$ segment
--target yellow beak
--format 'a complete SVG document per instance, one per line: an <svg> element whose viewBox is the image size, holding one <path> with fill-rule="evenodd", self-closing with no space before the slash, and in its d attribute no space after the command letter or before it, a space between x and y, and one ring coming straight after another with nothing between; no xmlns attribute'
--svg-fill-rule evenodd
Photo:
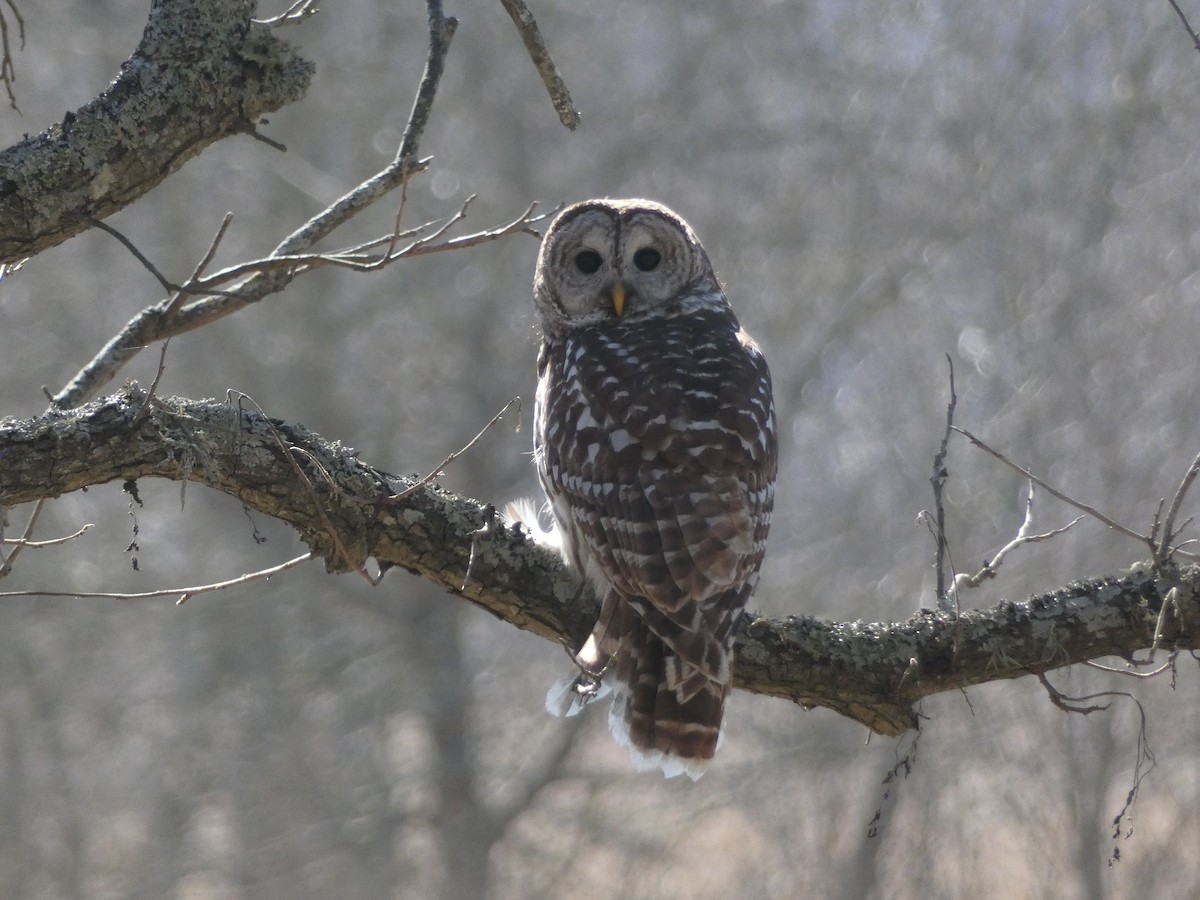
<svg viewBox="0 0 1200 900"><path fill-rule="evenodd" d="M617 283L613 289L612 298L613 307L618 317L622 317L626 293L622 284Z"/></svg>

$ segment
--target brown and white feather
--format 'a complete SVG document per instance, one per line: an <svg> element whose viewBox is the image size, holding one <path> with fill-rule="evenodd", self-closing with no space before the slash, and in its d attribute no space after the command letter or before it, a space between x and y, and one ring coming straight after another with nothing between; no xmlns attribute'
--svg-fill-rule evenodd
<svg viewBox="0 0 1200 900"><path fill-rule="evenodd" d="M611 681L616 695L610 720L616 738L629 746L639 766L698 776L715 752L731 682L730 649L737 622L755 587L769 531L776 470L776 427L769 372L759 349L740 327L695 236L677 215L648 201L593 201L567 208L552 225L544 241L534 290L545 336L538 361L535 450L538 473L570 562L586 575L602 601L596 628L576 659L582 671L550 706L576 708L592 696L601 680ZM572 263L584 249L601 255L602 268L590 274ZM630 261L648 246L661 256L651 272ZM615 310L611 294L618 284L625 299Z"/></svg>

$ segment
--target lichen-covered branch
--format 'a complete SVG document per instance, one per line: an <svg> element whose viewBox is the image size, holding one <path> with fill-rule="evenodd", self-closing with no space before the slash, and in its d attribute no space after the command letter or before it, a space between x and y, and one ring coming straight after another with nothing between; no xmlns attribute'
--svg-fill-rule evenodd
<svg viewBox="0 0 1200 900"><path fill-rule="evenodd" d="M442 15L440 3L429 0L430 45L425 69L397 156L391 163L290 233L266 259L244 264L181 287L177 294L140 311L51 399L55 408L71 408L98 394L136 354L154 342L195 330L280 292L299 275L315 267L305 251L389 193L405 186L412 175L425 170L429 160L418 159L419 141L430 115L457 20ZM256 34L276 49L286 47L271 36L266 25L249 23L252 4L236 4L242 22L236 33ZM204 19L198 31L196 21L180 20L176 29L160 29L176 35L176 42L187 44L203 38ZM402 234L399 214L390 243L377 266L399 259L412 247L395 253ZM64 218L70 227L81 214L92 223L102 214L86 206ZM164 126L177 131L191 127L189 115L164 120ZM311 7L295 5L284 17L310 15ZM152 27L163 8L172 6L173 0L163 0L151 17ZM3 208L0 204L0 264L4 245ZM4 188L4 156L0 154L0 195ZM143 54L152 29L148 27L146 39L134 59ZM185 81L191 70L174 71L176 77ZM302 71L305 87L312 69ZM325 256L320 262L346 262ZM228 133L211 135L212 141ZM105 101L102 95L92 105ZM160 177L170 173L163 168Z"/></svg>
<svg viewBox="0 0 1200 900"><path fill-rule="evenodd" d="M140 197L212 143L235 133L251 133L262 116L303 97L315 69L267 27L251 24L254 0L155 0L141 42L109 89L47 130L0 152L0 263L12 263L55 246Z"/></svg>
<svg viewBox="0 0 1200 900"><path fill-rule="evenodd" d="M135 387L72 411L53 411L32 419L0 421L0 507L33 502L110 481L155 477L204 483L293 526L332 571L349 571L373 556L383 568L400 567L438 584L509 623L560 643L577 644L589 630L595 614L594 600L557 557L498 516L492 506L426 486L392 504L385 500L413 482L385 475L356 458L353 451L298 426L268 418L235 397L225 400L151 399ZM735 684L742 689L833 709L883 734L898 735L914 725L914 704L925 696L986 682L1035 674L1105 656L1127 657L1155 643L1167 650L1200 648L1200 568L1154 570L1146 565L1112 577L1074 583L1050 593L952 617L928 611L901 623L833 623L800 616L778 620L747 616L736 645ZM1164 600L1173 587L1172 601L1161 616Z"/></svg>

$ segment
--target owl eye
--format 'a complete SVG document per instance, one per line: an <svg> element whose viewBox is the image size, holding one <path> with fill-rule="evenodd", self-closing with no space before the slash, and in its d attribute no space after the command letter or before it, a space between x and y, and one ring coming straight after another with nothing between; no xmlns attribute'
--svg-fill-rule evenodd
<svg viewBox="0 0 1200 900"><path fill-rule="evenodd" d="M599 269L602 263L602 258L599 253L593 250L583 250L575 255L574 262L577 269L584 274L593 274Z"/></svg>
<svg viewBox="0 0 1200 900"><path fill-rule="evenodd" d="M645 247L636 251L633 257L633 261L636 268L643 272L650 272L657 268L661 261L661 253L657 250L649 247Z"/></svg>

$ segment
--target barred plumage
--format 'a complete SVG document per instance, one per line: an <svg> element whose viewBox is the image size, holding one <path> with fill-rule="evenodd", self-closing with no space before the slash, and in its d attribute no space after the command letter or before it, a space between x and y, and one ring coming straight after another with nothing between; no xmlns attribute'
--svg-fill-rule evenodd
<svg viewBox="0 0 1200 900"><path fill-rule="evenodd" d="M770 524L776 466L776 431L769 372L760 350L738 324L700 244L685 222L668 209L650 201L602 201L579 203L560 213L543 240L535 282L535 297L543 331L536 410L535 456L539 475L569 561L587 576L602 601L597 625L576 658L581 671L552 690L546 705L569 715L599 693L602 679L616 690L610 722L617 739L631 748L636 765L699 777L717 748L725 699L731 687L730 649L736 624L755 586Z"/></svg>

